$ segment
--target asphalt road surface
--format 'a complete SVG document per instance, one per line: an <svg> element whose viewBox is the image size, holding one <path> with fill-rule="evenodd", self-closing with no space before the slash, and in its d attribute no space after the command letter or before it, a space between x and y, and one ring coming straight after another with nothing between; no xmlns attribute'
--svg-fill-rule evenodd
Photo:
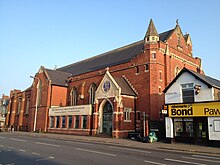
<svg viewBox="0 0 220 165"><path fill-rule="evenodd" d="M36 165L34 164L44 165L48 164L59 165L65 164L72 165L148 165L175 165L179 164L202 165L209 165L220 164L220 156L199 154L200 153L192 153L182 152L163 150L158 150L140 149L127 147L111 144L81 141L74 140L56 139L41 137L36 137L25 135L16 135L12 133L6 134L0 132L0 165Z"/></svg>

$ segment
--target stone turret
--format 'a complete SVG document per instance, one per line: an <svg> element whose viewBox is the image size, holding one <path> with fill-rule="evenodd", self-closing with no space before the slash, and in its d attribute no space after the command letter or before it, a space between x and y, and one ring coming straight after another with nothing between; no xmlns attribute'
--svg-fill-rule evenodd
<svg viewBox="0 0 220 165"><path fill-rule="evenodd" d="M152 19L151 19L146 33L145 36L145 44L155 43L155 42L159 41L159 36L155 27Z"/></svg>

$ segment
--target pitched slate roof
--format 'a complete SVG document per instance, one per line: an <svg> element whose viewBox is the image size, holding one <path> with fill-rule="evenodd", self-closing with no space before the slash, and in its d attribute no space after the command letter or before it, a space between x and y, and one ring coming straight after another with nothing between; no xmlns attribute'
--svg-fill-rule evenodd
<svg viewBox="0 0 220 165"><path fill-rule="evenodd" d="M211 77L203 75L193 71L189 70L187 70L196 76L198 78L211 87L214 87L220 89L220 80L215 79Z"/></svg>
<svg viewBox="0 0 220 165"><path fill-rule="evenodd" d="M164 90L163 92L165 93L181 75L185 72L187 72L194 76L201 81L207 85L207 86L216 88L220 89L220 80L215 79L205 75L195 72L186 68L183 68L180 72L172 81Z"/></svg>
<svg viewBox="0 0 220 165"><path fill-rule="evenodd" d="M143 40L136 42L126 46L110 51L97 56L92 57L82 61L68 65L58 69L57 70L64 72L71 73L73 76L101 69L112 66L124 63L129 61L135 57L139 54L143 52L144 44L144 40Z"/></svg>
<svg viewBox="0 0 220 165"><path fill-rule="evenodd" d="M115 78L114 76L114 79L116 82L121 88L121 94L126 95L133 96L137 96L137 95L131 87L124 78Z"/></svg>
<svg viewBox="0 0 220 165"><path fill-rule="evenodd" d="M127 62L134 58L139 54L143 52L144 44L145 44L145 40L144 39L131 44L130 44L114 50L95 56L78 62L56 69L63 72L71 73L73 77L74 76L90 72L97 70L102 69L109 67ZM170 36L174 30L175 29L173 29L160 34L159 33L159 37L161 41L165 42ZM152 20L151 20L148 28L149 32L147 31L146 35L149 33L154 33L158 35L155 27Z"/></svg>
<svg viewBox="0 0 220 165"><path fill-rule="evenodd" d="M160 34L159 35L160 40L164 42L169 38L172 33L173 33L174 29L171 29L171 30L164 32Z"/></svg>
<svg viewBox="0 0 220 165"><path fill-rule="evenodd" d="M63 86L67 86L67 81L69 76L70 78L71 74L64 72L56 70L45 69L50 79L52 84L55 85Z"/></svg>

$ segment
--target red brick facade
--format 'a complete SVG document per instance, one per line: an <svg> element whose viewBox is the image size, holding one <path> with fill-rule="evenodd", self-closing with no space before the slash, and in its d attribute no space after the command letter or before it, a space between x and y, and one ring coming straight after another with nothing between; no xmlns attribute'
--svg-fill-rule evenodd
<svg viewBox="0 0 220 165"><path fill-rule="evenodd" d="M105 123L103 115L105 105L108 101L112 107L112 124L110 123L107 128L113 137L127 137L129 132L143 131L143 111L146 115L146 136L149 132L148 120L151 122L158 122L163 120L160 115L160 111L164 102L164 96L163 91L167 85L171 82L178 72L184 67L196 71L202 72L201 67L201 59L192 57L192 44L189 35L183 35L178 23L175 28L159 35L157 34L156 29L149 29L145 37L143 47L143 51L128 61L117 64L104 67L68 77L65 85L53 85L47 71L42 67L36 75L32 86L29 122L29 131L33 131L36 106L37 87L39 79L42 83L40 103L37 108L37 115L36 130L41 130L47 132L53 132L73 134L80 134L93 135L105 132ZM87 116L87 121L85 118L86 129L82 129L83 119L83 115L79 115L79 128L74 129L74 125L76 116L72 115L72 125L69 127L62 128L62 124L64 126L68 125L68 121L70 116L66 115L65 119L54 117L52 122L54 126L59 120L59 126L51 128L50 123L49 108L56 106L63 107L73 106L74 105L92 105L92 114ZM118 85L114 79L123 78L127 83L136 95L131 96L127 94L120 93L104 97L105 93L104 91L101 97L95 96L94 102L91 102L91 85L94 84L97 90L103 85L103 79L106 75L110 75L111 85L115 85L115 91L121 91L122 87L116 87ZM127 107L129 111L129 120L125 120ZM74 89L77 94L77 98L73 101L73 93ZM129 48L129 44L127 47L119 48L118 51ZM149 26L154 28L153 21ZM96 95L101 93L96 90ZM13 119L11 119L10 123L13 123Z"/></svg>
<svg viewBox="0 0 220 165"><path fill-rule="evenodd" d="M30 88L22 92L19 90L14 90L10 92L10 99L8 107L8 110L6 118L6 127L8 127L10 129L21 131L28 131L29 118L30 108L30 104L31 90Z"/></svg>

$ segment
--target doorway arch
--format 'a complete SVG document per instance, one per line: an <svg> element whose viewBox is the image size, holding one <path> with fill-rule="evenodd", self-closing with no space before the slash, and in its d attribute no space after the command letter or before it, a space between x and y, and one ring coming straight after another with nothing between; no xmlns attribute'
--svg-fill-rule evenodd
<svg viewBox="0 0 220 165"><path fill-rule="evenodd" d="M99 125L100 133L108 135L112 135L113 123L113 108L112 103L107 100L103 100L103 101L100 106L99 111L100 109L99 114L99 118L100 116L99 121L100 119Z"/></svg>

